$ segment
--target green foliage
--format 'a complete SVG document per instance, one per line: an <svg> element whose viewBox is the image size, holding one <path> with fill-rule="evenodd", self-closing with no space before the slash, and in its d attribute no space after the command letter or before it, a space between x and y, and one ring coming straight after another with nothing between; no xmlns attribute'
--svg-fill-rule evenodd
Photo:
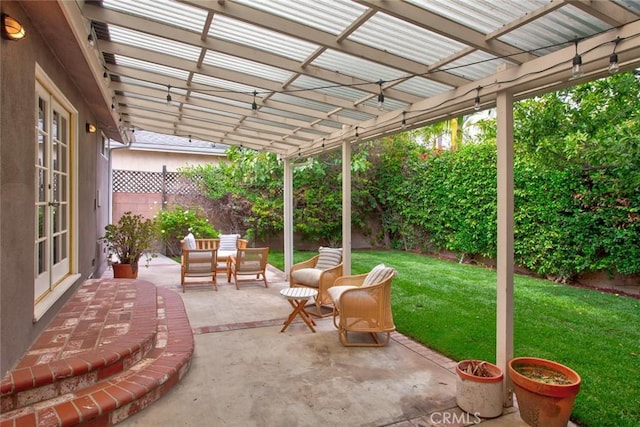
<svg viewBox="0 0 640 427"><path fill-rule="evenodd" d="M518 103L514 115L517 158L516 173L516 203L518 214L516 230L516 253L520 262L537 272L568 279L583 271L604 270L629 274L640 273L640 106L639 98L640 82L631 72L618 75Z"/></svg>
<svg viewBox="0 0 640 427"><path fill-rule="evenodd" d="M157 227L155 221L150 219L145 219L140 215L127 211L122 215L117 224L109 224L105 226L105 233L100 239L105 242L110 256L115 255L120 263L125 264L132 264L134 272L137 268L138 263L144 252L153 248L153 243L157 235Z"/></svg>
<svg viewBox="0 0 640 427"><path fill-rule="evenodd" d="M419 228L412 226L403 213L406 203L405 195L402 191L403 183L413 175L413 167L423 149L421 145L414 141L409 133L402 133L375 142L370 144L368 157L371 165L370 171L361 183L369 194L370 216L382 224L382 235L371 243L382 241L384 246L407 250L422 249L427 246L427 240L426 233Z"/></svg>
<svg viewBox="0 0 640 427"><path fill-rule="evenodd" d="M462 256L471 255L494 256L496 248L496 148L494 143L482 143L474 145L464 145L457 151L428 150L424 152L419 163L415 164L415 170L407 178L402 189L405 201L404 214L409 222L426 230L432 243L437 247L457 252Z"/></svg>
<svg viewBox="0 0 640 427"><path fill-rule="evenodd" d="M157 221L161 239L166 246L168 256L175 256L181 253L180 240L190 232L197 238L215 238L219 234L209 222L207 218L199 208L188 208L180 206L175 206L170 209L161 211L157 216Z"/></svg>
<svg viewBox="0 0 640 427"><path fill-rule="evenodd" d="M216 165L211 164L188 167L181 169L181 173L189 177L199 177L203 186L203 193L209 198L217 202L216 210L228 219L229 228L250 238L264 238L283 229L282 217L283 213L282 193L283 179L283 169L274 154L233 147L227 149L227 156L230 162Z"/></svg>
<svg viewBox="0 0 640 427"><path fill-rule="evenodd" d="M517 263L537 273L564 281L586 271L603 270L630 275L640 273L640 83L634 74L626 73L516 103L514 115L515 254ZM451 131L452 121L354 146L351 165L352 183L352 224L360 228L372 245L415 251L450 250L462 258L495 257L497 251L496 134L495 119L483 119L476 123L480 133L473 136L465 135L464 143L455 151L438 149L438 140ZM186 169L185 173L201 177L207 197L217 201L220 215L227 214L234 230L255 238L264 238L283 230L283 166L274 155L235 148L228 150L230 163ZM294 230L310 241L331 245L340 243L342 231L342 165L339 151L308 159L294 168ZM458 131L470 121L458 122Z"/></svg>

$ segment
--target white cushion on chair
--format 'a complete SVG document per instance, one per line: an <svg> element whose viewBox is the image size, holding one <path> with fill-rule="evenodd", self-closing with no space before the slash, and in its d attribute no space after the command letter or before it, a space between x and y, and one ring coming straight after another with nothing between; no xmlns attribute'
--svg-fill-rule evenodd
<svg viewBox="0 0 640 427"><path fill-rule="evenodd" d="M224 251L218 250L217 254L218 260L225 261L226 261L229 256L235 256L237 252L237 250L235 249L231 251Z"/></svg>
<svg viewBox="0 0 640 427"><path fill-rule="evenodd" d="M299 283L304 285L318 288L320 276L323 272L323 271L316 268L304 268L297 270L293 271L292 276L294 282Z"/></svg>
<svg viewBox="0 0 640 427"><path fill-rule="evenodd" d="M241 236L238 234L221 234L219 237L219 243L218 252L234 252L230 255L235 255L237 248L237 241Z"/></svg>
<svg viewBox="0 0 640 427"><path fill-rule="evenodd" d="M349 285L337 285L339 286L334 286L330 287L327 291L332 301L336 304L339 302L340 297L346 290L358 288L357 286Z"/></svg>
<svg viewBox="0 0 640 427"><path fill-rule="evenodd" d="M189 233L184 239L186 248L189 249L196 249L196 241L194 235L191 233Z"/></svg>
<svg viewBox="0 0 640 427"><path fill-rule="evenodd" d="M319 258L316 264L315 268L321 270L325 270L336 266L340 264L342 257L342 248L319 247Z"/></svg>
<svg viewBox="0 0 640 427"><path fill-rule="evenodd" d="M385 280L389 277L395 275L395 269L391 268L392 267L387 267L383 264L379 264L374 267L367 275L363 283L363 286L368 286L376 284L381 282Z"/></svg>

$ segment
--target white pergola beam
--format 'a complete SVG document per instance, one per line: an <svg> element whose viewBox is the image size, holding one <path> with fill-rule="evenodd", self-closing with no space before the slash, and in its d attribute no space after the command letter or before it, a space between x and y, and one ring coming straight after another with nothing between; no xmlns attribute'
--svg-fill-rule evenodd
<svg viewBox="0 0 640 427"><path fill-rule="evenodd" d="M352 206L351 197L351 167L352 147L350 141L344 140L342 143L342 228L343 276L351 275L351 256L352 244L351 211Z"/></svg>
<svg viewBox="0 0 640 427"><path fill-rule="evenodd" d="M340 125L356 125L359 121L346 117L337 114L341 109L332 113L329 113L288 103L269 100L269 108L311 117L317 119L330 121ZM171 76L167 76L119 65L110 65L109 68L114 74L144 82L152 82L159 87L168 84L175 88L185 83L181 80ZM248 113L253 98L250 94L228 91L223 88L196 83L191 83L189 89L193 92L205 94L210 93L214 93L216 97L246 103ZM261 100L257 99L259 106ZM162 83L158 83L161 79Z"/></svg>
<svg viewBox="0 0 640 427"><path fill-rule="evenodd" d="M514 187L513 168L514 162L513 139L513 95L507 91L500 91L497 96L496 112L497 116L497 275L496 358L497 364L504 373L508 372L507 364L514 354L513 346L514 318L513 298L514 268ZM511 386L506 374L504 385L504 406L508 407L513 405Z"/></svg>
<svg viewBox="0 0 640 427"><path fill-rule="evenodd" d="M397 18L456 41L499 57L508 57L507 59L515 63L522 63L535 58L532 54L495 39L486 40L486 35L442 16L406 2L379 0L356 0L361 4L377 9Z"/></svg>
<svg viewBox="0 0 640 427"><path fill-rule="evenodd" d="M83 10L87 17L95 21L115 25L159 37L168 38L172 40L201 48L203 53L197 63L201 64L205 51L219 52L228 55L256 62L280 69L291 71L293 75L304 75L338 85L365 85L370 82L324 69L307 63L302 64L294 60L267 52L254 49L250 47L220 39L211 37L203 39L201 35L179 28L133 16L120 12L85 3ZM419 98L406 92L389 89L387 96L407 103L416 102ZM364 86L359 87L364 90Z"/></svg>
<svg viewBox="0 0 640 427"><path fill-rule="evenodd" d="M411 60L349 39L338 41L335 35L306 25L253 8L233 2L214 2L206 0L179 0L183 3L219 13L237 20L255 25L259 25L265 28L330 49L335 50L387 66L391 66L413 75L423 74L430 69L425 65ZM433 80L451 86L456 86L469 81L466 79L446 72L442 72L429 77Z"/></svg>

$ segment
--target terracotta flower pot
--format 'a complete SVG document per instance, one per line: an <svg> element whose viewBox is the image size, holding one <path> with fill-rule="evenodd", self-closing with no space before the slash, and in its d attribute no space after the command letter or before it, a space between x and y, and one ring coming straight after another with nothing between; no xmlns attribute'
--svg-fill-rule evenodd
<svg viewBox="0 0 640 427"><path fill-rule="evenodd" d="M509 374L514 386L521 418L528 424L535 427L567 427L575 399L580 389L581 379L578 373L563 365L549 360L530 357L520 357L509 360Z"/></svg>
<svg viewBox="0 0 640 427"><path fill-rule="evenodd" d="M487 418L492 418L500 416L503 411L503 372L499 367L488 362L469 360L465 360L458 363L456 367L457 378L456 387L456 402L459 407L466 412L478 417ZM468 370L469 365L482 364L485 376L473 375Z"/></svg>
<svg viewBox="0 0 640 427"><path fill-rule="evenodd" d="M112 265L114 278L130 278L135 279L138 275L138 268L132 268L134 264L126 264L114 263Z"/></svg>

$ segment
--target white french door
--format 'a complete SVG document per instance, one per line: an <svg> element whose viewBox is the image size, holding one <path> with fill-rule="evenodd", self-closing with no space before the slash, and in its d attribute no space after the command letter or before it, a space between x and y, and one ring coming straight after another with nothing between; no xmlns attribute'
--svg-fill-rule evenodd
<svg viewBox="0 0 640 427"><path fill-rule="evenodd" d="M36 302L45 296L70 273L70 162L71 114L57 101L53 95L40 84L36 82L36 109L35 140L36 148L35 171L36 194L35 205L35 236L34 297Z"/></svg>

